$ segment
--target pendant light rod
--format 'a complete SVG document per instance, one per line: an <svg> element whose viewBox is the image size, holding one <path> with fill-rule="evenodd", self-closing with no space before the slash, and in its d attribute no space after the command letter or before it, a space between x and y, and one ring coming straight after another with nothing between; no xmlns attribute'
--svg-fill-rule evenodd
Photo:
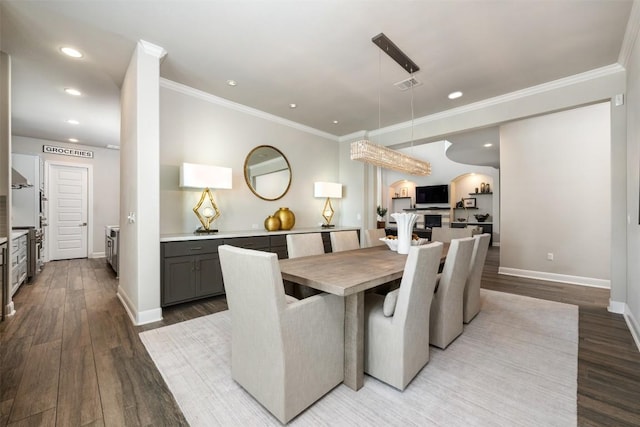
<svg viewBox="0 0 640 427"><path fill-rule="evenodd" d="M384 33L380 33L372 38L372 42L377 45L380 49L386 53L410 74L417 72L420 68L389 39Z"/></svg>

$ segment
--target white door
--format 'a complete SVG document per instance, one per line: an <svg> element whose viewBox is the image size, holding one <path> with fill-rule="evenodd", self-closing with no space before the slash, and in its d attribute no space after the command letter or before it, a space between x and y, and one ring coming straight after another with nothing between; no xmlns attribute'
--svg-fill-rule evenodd
<svg viewBox="0 0 640 427"><path fill-rule="evenodd" d="M49 215L50 259L55 260L87 257L88 219L88 171L86 167L79 166L59 165L51 164L49 171Z"/></svg>

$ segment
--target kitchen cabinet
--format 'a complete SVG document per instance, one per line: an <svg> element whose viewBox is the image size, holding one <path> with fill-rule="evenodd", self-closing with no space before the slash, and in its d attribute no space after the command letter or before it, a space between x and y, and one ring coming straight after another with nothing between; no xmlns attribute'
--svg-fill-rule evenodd
<svg viewBox="0 0 640 427"><path fill-rule="evenodd" d="M12 227L31 227L40 228L40 187L41 183L40 172L40 158L37 156L21 154L12 154L12 167L23 176L26 178L30 185L29 187L23 187L16 189L12 189Z"/></svg>
<svg viewBox="0 0 640 427"><path fill-rule="evenodd" d="M7 255L7 245L5 242L1 243L0 244L0 292L3 292L4 287L4 283L5 269L8 268L8 263L6 259ZM0 300L2 300L1 296Z"/></svg>
<svg viewBox="0 0 640 427"><path fill-rule="evenodd" d="M12 244L11 257L11 264L10 295L13 296L21 284L25 282L27 278L27 237L26 232L22 233L14 233L11 243Z"/></svg>

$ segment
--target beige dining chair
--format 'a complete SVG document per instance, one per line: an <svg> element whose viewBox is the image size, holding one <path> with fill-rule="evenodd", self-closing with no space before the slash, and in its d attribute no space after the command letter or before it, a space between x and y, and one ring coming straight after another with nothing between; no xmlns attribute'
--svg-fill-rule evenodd
<svg viewBox="0 0 640 427"><path fill-rule="evenodd" d="M444 349L463 332L463 296L475 239L469 237L467 238L451 240L450 245L444 265L431 306L430 315L430 344Z"/></svg>
<svg viewBox="0 0 640 427"><path fill-rule="evenodd" d="M325 293L292 303L286 303L277 254L223 245L218 249L231 319L231 376L239 384L282 423L287 423L344 380L344 301L342 297Z"/></svg>
<svg viewBox="0 0 640 427"><path fill-rule="evenodd" d="M451 242L454 239L458 239L462 238L471 237L475 235L480 233L480 230L474 226L461 228L441 227L432 227L431 234L431 241L439 241L445 243Z"/></svg>
<svg viewBox="0 0 640 427"><path fill-rule="evenodd" d="M324 254L324 246L321 233L304 233L302 234L287 234L286 238L288 257L291 258L296 258L305 256L318 255ZM296 294L301 298L306 298L321 292L317 290L303 285L294 286L297 290Z"/></svg>
<svg viewBox="0 0 640 427"><path fill-rule="evenodd" d="M330 232L330 237L332 249L332 252L338 252L350 250L359 249L360 245L357 233L354 229L349 231Z"/></svg>
<svg viewBox="0 0 640 427"><path fill-rule="evenodd" d="M474 236L474 245L470 262L469 273L466 282L463 299L464 303L464 309L463 319L464 323L468 323L479 313L481 306L480 291L482 274L490 241L491 235L487 233Z"/></svg>
<svg viewBox="0 0 640 427"><path fill-rule="evenodd" d="M365 327L364 344L365 348L364 371L370 375L402 391L429 361L429 309L434 293L438 268L444 245L439 242L426 245L410 247L400 286L385 297L374 293L365 295Z"/></svg>
<svg viewBox="0 0 640 427"><path fill-rule="evenodd" d="M383 246L386 244L378 239L386 237L385 229L380 229L368 229L364 230L362 242L362 248L365 248L377 246Z"/></svg>

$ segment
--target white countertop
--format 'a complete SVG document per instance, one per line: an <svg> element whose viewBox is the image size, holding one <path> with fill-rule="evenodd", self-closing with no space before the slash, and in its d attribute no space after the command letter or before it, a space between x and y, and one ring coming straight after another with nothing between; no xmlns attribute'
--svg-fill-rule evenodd
<svg viewBox="0 0 640 427"><path fill-rule="evenodd" d="M28 230L24 229L26 230L12 230L11 234L11 238L12 240L20 237L27 234L28 232ZM0 237L0 244L6 243L7 241L7 237Z"/></svg>
<svg viewBox="0 0 640 427"><path fill-rule="evenodd" d="M27 234L29 230L25 229L23 230L12 230L11 236L12 240L20 237Z"/></svg>
<svg viewBox="0 0 640 427"><path fill-rule="evenodd" d="M210 239L219 239L241 237L270 236L273 235L283 235L295 233L306 233L319 232L336 231L359 230L360 227L336 227L330 228L313 227L305 228L296 228L289 230L269 231L262 229L227 231L222 231L211 234L201 233L203 234L188 233L166 234L161 234L160 239L161 242L169 242L195 240Z"/></svg>

